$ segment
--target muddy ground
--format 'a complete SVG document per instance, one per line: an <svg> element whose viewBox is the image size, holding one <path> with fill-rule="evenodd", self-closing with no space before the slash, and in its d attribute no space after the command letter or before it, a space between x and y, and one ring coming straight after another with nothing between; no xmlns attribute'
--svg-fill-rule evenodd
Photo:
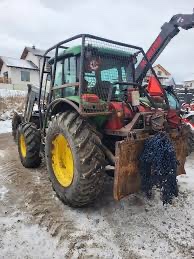
<svg viewBox="0 0 194 259"><path fill-rule="evenodd" d="M194 177L192 177L192 170L194 172L194 153L189 157L186 167L188 174L187 176L182 176L179 181L180 191L179 197L175 200L172 206L163 207L162 203L157 192L152 200L148 200L140 193L126 198L119 202L115 202L112 197L112 180L107 181L105 191L98 200L92 207L83 209L71 209L58 200L50 184L45 167L42 165L40 169L34 170L23 168L19 160L16 147L10 134L0 134L0 258L43 258L47 259L54 258L123 258L131 259L140 258L194 258Z"/></svg>

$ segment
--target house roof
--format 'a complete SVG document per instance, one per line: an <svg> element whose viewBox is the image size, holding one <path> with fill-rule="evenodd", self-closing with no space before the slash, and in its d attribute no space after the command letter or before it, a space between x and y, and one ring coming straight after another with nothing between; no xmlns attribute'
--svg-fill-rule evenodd
<svg viewBox="0 0 194 259"><path fill-rule="evenodd" d="M152 68L156 68L157 67L164 72L167 76L170 76L171 75L162 65L158 64Z"/></svg>
<svg viewBox="0 0 194 259"><path fill-rule="evenodd" d="M4 62L6 66L11 67L21 68L25 69L38 70L38 68L33 62L21 59L19 59L8 57L1 56L0 59L0 70L2 67Z"/></svg>
<svg viewBox="0 0 194 259"><path fill-rule="evenodd" d="M39 57L43 57L43 56L46 51L41 49L39 49L35 47L25 47L22 53L21 58L21 59L25 59L28 53L29 52L30 52L34 55ZM48 56L49 58L51 57L49 56Z"/></svg>

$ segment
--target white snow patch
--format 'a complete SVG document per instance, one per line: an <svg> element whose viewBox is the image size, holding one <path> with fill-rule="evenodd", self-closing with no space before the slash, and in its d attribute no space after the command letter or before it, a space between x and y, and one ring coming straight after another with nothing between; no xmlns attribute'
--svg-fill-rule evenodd
<svg viewBox="0 0 194 259"><path fill-rule="evenodd" d="M9 97L20 96L24 96L28 93L26 91L14 90L4 89L0 89L0 97Z"/></svg>
<svg viewBox="0 0 194 259"><path fill-rule="evenodd" d="M4 186L0 188L0 201L2 201L4 199L5 195L8 191L8 189Z"/></svg>
<svg viewBox="0 0 194 259"><path fill-rule="evenodd" d="M21 223L21 221L25 221L23 219L15 217L1 217L1 225L0 227L1 231L0 235L1 247L1 258L60 258L66 258L63 256L64 252L68 250L68 243L65 239L62 247L59 247L57 238L53 237L51 240L49 233L44 229L40 229L38 225L29 226ZM1 239L3 235L3 243Z"/></svg>
<svg viewBox="0 0 194 259"><path fill-rule="evenodd" d="M6 120L4 121L0 121L0 134L3 133L7 133L12 131L12 121L10 120Z"/></svg>
<svg viewBox="0 0 194 259"><path fill-rule="evenodd" d="M9 110L5 112L1 115L0 116L0 122L1 120L4 121L9 120L11 118L14 111L13 110Z"/></svg>
<svg viewBox="0 0 194 259"><path fill-rule="evenodd" d="M178 180L181 186L181 183L183 183L186 185L182 185L187 189L193 190L194 182L194 162L193 164L194 158L194 153L193 153L187 158L185 166L186 175L180 175L178 178Z"/></svg>
<svg viewBox="0 0 194 259"><path fill-rule="evenodd" d="M38 111L39 109L38 110L38 106L35 102L33 109L33 111Z"/></svg>
<svg viewBox="0 0 194 259"><path fill-rule="evenodd" d="M0 150L0 158L4 158L5 154L3 150Z"/></svg>

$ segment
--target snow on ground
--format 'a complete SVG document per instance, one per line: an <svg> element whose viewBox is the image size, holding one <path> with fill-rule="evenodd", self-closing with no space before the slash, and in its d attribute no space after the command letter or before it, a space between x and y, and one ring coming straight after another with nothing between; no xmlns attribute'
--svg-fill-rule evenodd
<svg viewBox="0 0 194 259"><path fill-rule="evenodd" d="M194 191L194 155L192 158L192 155L188 157L185 165L185 167L186 175L182 175L178 176L178 181L182 187L183 189L188 190L188 188Z"/></svg>
<svg viewBox="0 0 194 259"><path fill-rule="evenodd" d="M26 91L16 90L2 89L0 89L0 97L10 97L21 96L25 96L27 92Z"/></svg>
<svg viewBox="0 0 194 259"><path fill-rule="evenodd" d="M92 207L83 209L72 209L60 202L52 191L45 166L35 170L22 167L17 151L10 134L2 134L0 139L0 258L27 258L31 259L41 258L45 259L62 258L69 258L142 259L158 258L177 259L190 259L194 257L194 153L188 157L185 167L187 174L178 177L178 181L180 193L179 197L175 199L172 206L163 207L157 191L152 200L148 200L140 193L129 196L119 202L114 201L112 197L112 181L107 183L103 194ZM6 107L1 116L3 121L0 120L0 133L11 132L11 121L10 111L10 107ZM4 91L0 90L0 98L2 93L6 99L23 91ZM13 98L10 98L11 103L13 107ZM20 102L16 99L16 104Z"/></svg>
<svg viewBox="0 0 194 259"><path fill-rule="evenodd" d="M3 121L0 121L0 134L3 133L7 133L12 131L12 124L11 120L7 120Z"/></svg>
<svg viewBox="0 0 194 259"><path fill-rule="evenodd" d="M64 258L75 259L80 258L127 259L161 259L165 258L170 259L189 259L194 258L194 190L193 186L194 180L194 152L187 158L186 165L186 169L187 175L179 176L179 196L174 200L172 205L163 206L159 196L159 192L154 192L153 198L149 201L141 192L127 197L118 202L113 199L112 194L113 183L111 179L107 179L103 193L91 207L79 209L72 209L62 203L56 196L51 187L47 171L44 164L39 168L35 169L27 169L22 166L18 155L17 148L14 144L10 134L0 134L0 252L0 258L6 258L53 259Z"/></svg>

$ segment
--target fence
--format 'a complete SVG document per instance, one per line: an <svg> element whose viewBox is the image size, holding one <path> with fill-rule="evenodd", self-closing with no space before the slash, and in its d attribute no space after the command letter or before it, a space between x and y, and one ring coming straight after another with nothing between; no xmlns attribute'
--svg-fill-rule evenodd
<svg viewBox="0 0 194 259"><path fill-rule="evenodd" d="M11 84L11 78L1 77L0 78L0 83L7 84Z"/></svg>

